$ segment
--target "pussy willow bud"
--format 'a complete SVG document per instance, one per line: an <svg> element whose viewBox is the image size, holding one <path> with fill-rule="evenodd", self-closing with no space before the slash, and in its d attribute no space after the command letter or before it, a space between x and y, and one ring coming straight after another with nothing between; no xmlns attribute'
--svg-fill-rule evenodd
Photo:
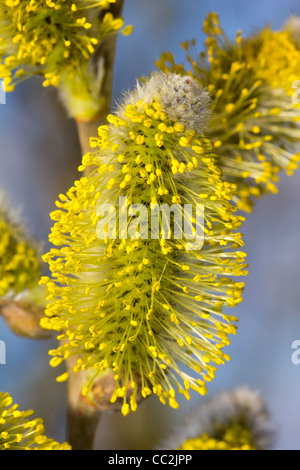
<svg viewBox="0 0 300 470"><path fill-rule="evenodd" d="M293 82L298 79L300 71L300 53L288 32L276 32L266 29L260 33L244 40L238 31L235 43L227 37L220 26L218 16L214 13L210 13L204 23L203 31L207 34L205 51L198 55L195 51L195 40L182 44L187 51L187 66L176 64L171 53L163 53L157 64L164 72L174 72L193 77L209 92L212 99L212 118L209 123L207 132L213 143L215 152L219 155L224 178L237 185L238 191L234 201L241 210L251 212L254 200L265 193L277 193L278 173L283 170L290 175L298 168L299 154L299 132L300 106L293 103L292 96L295 92Z"/></svg>
<svg viewBox="0 0 300 470"><path fill-rule="evenodd" d="M203 402L198 409L193 409L180 427L162 446L163 449L198 450L267 450L272 444L274 435L273 428L266 406L262 398L257 392L245 387L240 387L231 391L223 391L218 393L214 397Z"/></svg>
<svg viewBox="0 0 300 470"><path fill-rule="evenodd" d="M144 398L154 392L163 404L178 407L175 388L188 399L191 388L205 395L207 382L212 381L217 367L230 358L222 350L229 342L228 336L236 332L235 317L223 312L223 306L236 306L242 299L243 283L230 278L245 274L242 235L236 231L245 219L235 214L236 208L229 203L236 190L235 185L222 181L221 174L210 140L195 129L204 128L209 111L207 94L192 78L156 73L126 96L115 112L107 117L108 124L100 127L97 136L90 141L97 150L84 156L80 171L91 165L94 169L88 177L81 177L57 203L58 210L50 214L55 223L49 240L56 246L43 258L49 265L53 277L40 280L48 287L48 304L42 326L63 332L57 337L65 343L52 352L51 365L55 366L72 355L80 355L74 371L91 369L92 379L82 392L87 395L96 379L108 371L113 371L115 383L111 401L123 398L122 413L136 410L138 388ZM151 216L161 209L163 220L172 206L177 208L188 205L194 212L185 214L192 233L175 233L181 224L172 211L169 229L162 224L156 229ZM118 227L113 225L114 213L118 216ZM137 217L137 204L144 219ZM67 372L59 380L67 379Z"/></svg>
<svg viewBox="0 0 300 470"><path fill-rule="evenodd" d="M49 438L44 434L45 431L42 418L33 418L34 411L30 410L26 411L20 411L17 404L13 404L13 400L9 394L7 393L0 392L0 450L71 450L70 444L66 443L61 444Z"/></svg>

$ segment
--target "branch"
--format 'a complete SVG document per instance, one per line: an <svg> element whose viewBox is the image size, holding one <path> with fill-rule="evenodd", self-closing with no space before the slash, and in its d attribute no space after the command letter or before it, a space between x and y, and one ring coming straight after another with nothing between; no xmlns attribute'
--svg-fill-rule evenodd
<svg viewBox="0 0 300 470"><path fill-rule="evenodd" d="M71 445L73 450L92 450L98 424L101 417L101 412L98 407L88 401L81 395L81 391L87 380L87 375L86 370L78 373L71 372L68 381L68 399L67 422L67 440ZM103 77L99 92L101 96L103 104L102 108L96 119L86 121L82 120L76 120L78 132L82 153L85 154L91 151L89 140L91 136L97 136L97 131L99 126L105 123L106 117L110 110L112 94L114 64L117 35L106 40L96 51L92 59L95 69L96 76ZM112 4L109 10L114 17L121 16L123 7L124 0L119 0L116 4ZM89 174L92 168L92 166L85 170L85 175ZM100 67L104 68L100 74L98 68ZM68 366L72 365L68 360ZM72 363L75 359L76 358L72 358Z"/></svg>
<svg viewBox="0 0 300 470"><path fill-rule="evenodd" d="M78 373L72 372L70 373L68 381L68 396L67 419L67 433L66 438L68 442L72 447L72 450L92 450L93 448L95 437L101 416L101 411L96 408L83 397L81 393L83 386L86 385L88 379L86 370ZM77 357L70 357L67 362L69 368L72 368L77 362Z"/></svg>
<svg viewBox="0 0 300 470"><path fill-rule="evenodd" d="M87 153L91 150L89 143L90 137L97 136L98 127L105 124L107 115L110 111L112 95L113 80L115 55L117 36L118 35L111 37L98 47L92 59L94 66L95 74L101 77L103 77L99 92L102 99L103 104L102 108L97 117L91 120L76 120L80 143L83 155ZM124 0L119 0L116 4L112 4L109 10L113 15L115 17L121 16L124 3ZM85 173L87 175L92 171L88 168ZM101 73L99 72L99 68L102 68Z"/></svg>

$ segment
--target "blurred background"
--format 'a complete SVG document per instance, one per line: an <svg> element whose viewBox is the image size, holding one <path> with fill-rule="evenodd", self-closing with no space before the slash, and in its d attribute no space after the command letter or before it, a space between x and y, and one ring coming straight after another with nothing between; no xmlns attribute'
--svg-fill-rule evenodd
<svg viewBox="0 0 300 470"><path fill-rule="evenodd" d="M230 389L240 385L246 385L259 391L265 399L276 430L275 450L300 449L300 367L291 362L292 342L300 337L300 170L293 177L281 176L278 195L268 196L259 202L253 214L249 215L243 229L250 273L246 280L244 300L232 313L239 317L238 335L232 337L232 344L224 350L233 359L218 370L216 377L208 386L208 397L222 389ZM20 209L32 233L48 247L47 239L51 224L49 217L58 194L67 190L78 176L77 170L81 157L76 129L72 120L67 117L53 90L43 88L38 80L32 79L7 96L6 105L0 105L0 187L6 191L12 205ZM114 99L118 99L123 91L133 87L137 77L148 74L154 67L154 62L163 50L172 51L178 61L183 60L184 55L178 43L196 37L200 48L203 41L201 26L208 11L217 11L227 34L232 38L240 28L246 36L269 23L276 30L294 13L300 15L299 0L254 0L250 2L213 0L125 0L124 18L127 24L133 24L135 29L131 37L119 37L115 68ZM65 440L66 385L54 382L59 370L48 366L48 350L56 345L55 341L33 341L14 336L0 318L0 339L7 344L7 365L0 365L0 390L9 392L22 409L32 408L44 419L47 435L59 441ZM137 411L124 418L119 414L108 414L103 417L96 441L96 449L152 449L181 423L187 412L202 401L195 393L189 402L182 401L179 410L174 410L160 404L156 397L148 399Z"/></svg>

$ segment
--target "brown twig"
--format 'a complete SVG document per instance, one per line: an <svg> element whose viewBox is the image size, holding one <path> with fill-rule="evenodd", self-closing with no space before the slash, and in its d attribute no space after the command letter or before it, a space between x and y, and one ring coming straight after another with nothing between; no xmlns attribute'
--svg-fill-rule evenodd
<svg viewBox="0 0 300 470"><path fill-rule="evenodd" d="M98 67L104 67L104 76L99 93L101 96L103 105L97 117L91 120L76 120L81 149L83 154L88 153L91 149L89 143L89 138L97 136L97 130L99 126L105 124L107 115L110 111L112 95L113 80L116 45L117 36L113 36L105 41L96 51L92 59L94 64L96 74L98 74ZM121 15L124 3L124 0L119 0L116 4L112 4L109 11L116 17ZM90 172L90 167L84 172L87 176Z"/></svg>
<svg viewBox="0 0 300 470"><path fill-rule="evenodd" d="M88 379L86 371L76 373L71 371L68 381L68 395L67 418L67 432L66 439L71 445L73 450L92 450L96 433L101 417L101 411L86 400L81 393L83 386L86 385ZM77 357L71 357L67 362L69 368L71 368L77 363Z"/></svg>

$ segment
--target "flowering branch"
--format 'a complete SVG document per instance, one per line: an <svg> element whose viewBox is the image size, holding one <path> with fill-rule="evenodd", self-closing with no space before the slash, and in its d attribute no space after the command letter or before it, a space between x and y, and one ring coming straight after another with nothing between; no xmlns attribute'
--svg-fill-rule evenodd
<svg viewBox="0 0 300 470"><path fill-rule="evenodd" d="M95 436L100 419L103 406L94 404L93 405L82 396L81 391L86 382L86 370L79 373L70 372L68 387L67 435L67 440L71 443L73 449L87 450L92 449ZM98 97L101 104L101 108L96 116L89 119L81 119L75 117L80 143L82 154L87 154L90 150L89 141L91 136L97 134L98 127L104 123L110 108L112 91L114 62L117 36L112 36L99 46L92 58L95 74L99 77L97 86L99 95ZM124 3L124 0L119 0L118 2L111 5L109 10L113 17L117 17L121 15ZM75 365L77 361L73 357L67 361L68 369ZM84 171L87 176L92 168L91 166ZM109 407L110 403L108 398L104 409ZM103 389L104 397L107 393Z"/></svg>
<svg viewBox="0 0 300 470"><path fill-rule="evenodd" d="M136 410L139 403L153 393L163 403L178 409L177 392L189 400L191 390L205 395L218 367L231 358L222 350L230 343L229 336L236 332L238 318L223 310L241 303L244 283L233 279L247 274L240 228L245 219L236 209L251 212L255 199L265 193L277 191L278 173L284 169L289 175L297 168L300 157L298 152L300 109L292 100L292 81L298 71L300 52L294 31L273 32L269 29L244 41L239 31L234 42L230 42L221 29L217 14L209 14L202 28L207 35L206 50L193 60L193 41L184 43L190 70L176 64L172 55L164 53L157 65L161 70L140 83L119 105L114 115L110 113L117 33L130 34L132 27L125 27L121 16L124 0L29 1L5 0L0 5L0 76L6 91L13 91L15 85L35 74L44 77L43 86L55 86L69 116L75 120L83 156L80 179L56 203L58 209L50 215L55 222L49 239L55 246L43 258L48 264L53 278L42 276L40 285L46 284L48 295L34 303L33 293L40 275L39 256L31 243L0 207L0 314L15 334L36 339L48 338L57 330L59 346L50 352L50 365L55 367L65 361L67 371L57 378L58 382L68 381L67 438L74 450L92 450L102 410L119 410L125 415ZM258 449L269 443L269 424L263 404L256 395L244 390L218 397L203 409L185 435L176 439L176 449ZM25 448L69 448L69 444L58 444L43 436L41 421L25 422L24 430L38 424L34 433L8 432L23 428L14 418L27 418L31 414L14 413L11 396L0 394L0 424L10 425L0 435L0 449L18 448L23 438ZM180 205L197 207L195 219L191 213L184 220L191 233L175 234L180 224L173 211L174 239L169 229L143 226L141 208L150 213L158 208L164 220L170 207ZM282 62L285 57L290 65L283 71ZM119 226L126 212L125 230ZM215 416L223 418L214 429ZM117 212L119 216L118 239L116 220ZM115 216L114 233L110 228ZM49 303L44 312L44 299Z"/></svg>
<svg viewBox="0 0 300 470"><path fill-rule="evenodd" d="M18 83L34 75L43 76L43 87L53 86L57 88L62 102L67 112L77 123L80 142L83 154L89 150L89 137L95 133L109 111L111 99L116 38L119 32L128 35L132 30L131 26L124 27L124 21L121 16L124 0L100 0L96 2L89 0L77 0L71 3L58 0L54 2L44 2L34 0L30 2L13 2L5 1L0 7L0 23L3 33L0 51L0 77L7 92L12 91ZM93 436L100 413L85 400L81 396L82 381L86 380L83 372L69 381L68 432L73 448L89 448L92 444ZM6 301L1 304L1 313L13 331L24 336L35 338L48 337L52 334L39 323L43 310L32 303ZM25 274L19 275L26 247L10 260L11 270L17 270L15 278L8 270L8 262L5 263L5 269L0 284L0 295L5 295L9 289L22 290L31 281L26 270ZM25 267L30 264L31 258L27 255ZM7 235L2 242L7 244ZM10 255L11 249L5 251Z"/></svg>

